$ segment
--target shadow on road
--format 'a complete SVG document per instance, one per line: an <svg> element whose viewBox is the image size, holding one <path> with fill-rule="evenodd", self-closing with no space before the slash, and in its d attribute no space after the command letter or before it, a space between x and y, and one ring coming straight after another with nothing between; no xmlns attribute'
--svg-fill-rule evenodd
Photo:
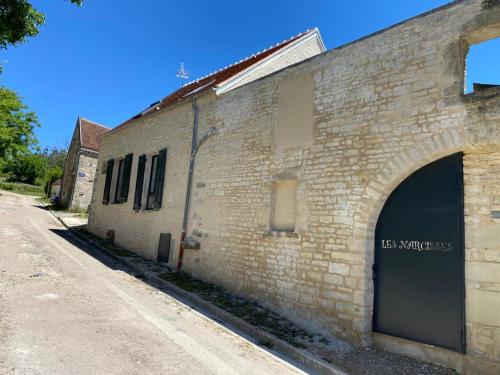
<svg viewBox="0 0 500 375"><path fill-rule="evenodd" d="M174 294L169 290L157 283L147 278L143 273L139 273L120 260L115 258L90 242L83 239L74 234L70 230L64 229L49 229L49 230L74 246L100 262L110 269L124 272L138 279L157 290L182 303L201 314L207 318L231 331L237 335L255 344L265 351L280 359L296 368L306 372L311 370L278 351L272 349L272 345L268 341L262 342L242 332L230 324L219 319L202 308L198 308L190 302Z"/></svg>
<svg viewBox="0 0 500 375"><path fill-rule="evenodd" d="M279 358L297 368L305 371L307 370L303 365L292 360L285 355L272 349L267 342L260 342L245 334L226 322L222 321L208 312L198 308L191 303L179 297L157 283L148 279L143 273L139 273L121 261L117 259L85 240L80 238L66 229L49 229L54 233L111 269L125 272L152 287L160 291L193 309L216 323L221 325L236 334L254 343L264 350Z"/></svg>
<svg viewBox="0 0 500 375"><path fill-rule="evenodd" d="M32 205L33 207L41 209L45 211L48 211L48 207L41 205Z"/></svg>
<svg viewBox="0 0 500 375"><path fill-rule="evenodd" d="M150 285L158 289L162 289L152 283L148 283L143 274L139 274L122 262L116 259L89 243L77 237L68 230L64 229L50 229L50 231L56 234L61 237L65 240L102 263L106 266L114 270L119 270L127 273L135 277L143 280Z"/></svg>

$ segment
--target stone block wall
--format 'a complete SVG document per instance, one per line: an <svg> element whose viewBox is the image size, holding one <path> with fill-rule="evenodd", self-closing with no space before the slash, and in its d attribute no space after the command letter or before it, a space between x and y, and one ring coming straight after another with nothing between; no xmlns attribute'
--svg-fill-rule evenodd
<svg viewBox="0 0 500 375"><path fill-rule="evenodd" d="M89 220L89 231L105 239L107 230L115 230L115 242L119 245L134 251L147 258L156 260L160 233L167 232L172 234L171 251L178 249L182 225L191 144L192 122L191 103L187 102L173 107L164 112L150 115L141 122L127 125L102 137L98 166L94 187L93 198ZM139 155L144 154L150 156L164 148L168 149L162 207L158 211L142 209L134 212L133 205ZM105 179L106 164L109 159L117 160L133 152L130 186L127 203L115 204L111 202L107 205L102 204ZM146 172L144 189L148 188L149 176ZM151 156L147 160L146 171L150 170ZM171 266L175 265L176 255L170 258ZM115 160L115 173L118 164ZM116 181L111 188L115 190Z"/></svg>
<svg viewBox="0 0 500 375"><path fill-rule="evenodd" d="M466 245L466 298L467 330L469 351L482 358L500 363L500 198L500 151L477 150L466 154L464 159L465 199Z"/></svg>
<svg viewBox="0 0 500 375"><path fill-rule="evenodd" d="M98 157L98 153L89 151L81 150L78 157L77 171L75 177L74 188L69 208L87 209L89 207L91 200L93 186L96 173Z"/></svg>
<svg viewBox="0 0 500 375"><path fill-rule="evenodd" d="M221 285L233 292L264 304L310 329L346 338L353 343L370 345L373 301L372 269L375 225L385 201L394 188L414 171L439 158L461 151L465 153L465 167L467 335L468 358L498 362L498 322L494 314L500 301L496 289L497 219L490 217L497 198L495 160L500 142L500 94L494 90L484 95L463 95L465 60L468 45L500 34L500 8L479 0L457 2L374 35L328 52L219 96L209 92L199 95L200 123L198 139L215 126L219 131L200 148L196 158L188 233L201 241L201 250L185 250L185 270L198 277ZM115 229L118 243L152 259L156 257L159 232L172 232L174 246L171 262L175 263L182 221L192 127L192 105L187 101L128 124L102 138L99 172L106 160L134 152L131 185L134 190L138 155L168 146L167 175L164 196L165 206L158 211L133 212L131 199L124 205L101 205L105 174L97 173L89 230L104 237L107 229ZM271 224L273 182L284 177L297 179L296 227L293 233L272 231ZM310 94L297 95L298 104L313 103L311 114L296 116L281 112L294 107L292 95L287 95L287 105L283 105L283 91L297 90L300 82L313 82ZM276 135L288 132L313 135L289 144Z"/></svg>

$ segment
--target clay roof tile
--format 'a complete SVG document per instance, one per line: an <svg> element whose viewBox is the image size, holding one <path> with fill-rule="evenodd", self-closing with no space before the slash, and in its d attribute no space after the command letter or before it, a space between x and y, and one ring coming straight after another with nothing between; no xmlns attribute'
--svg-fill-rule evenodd
<svg viewBox="0 0 500 375"><path fill-rule="evenodd" d="M79 119L80 133L80 139L81 147L95 151L99 151L100 141L100 136L101 136L111 130L111 129L86 119L81 118Z"/></svg>

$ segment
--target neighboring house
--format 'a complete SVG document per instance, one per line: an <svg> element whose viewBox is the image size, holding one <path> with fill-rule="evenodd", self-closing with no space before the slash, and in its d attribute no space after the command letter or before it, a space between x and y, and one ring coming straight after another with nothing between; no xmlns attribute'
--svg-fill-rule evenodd
<svg viewBox="0 0 500 375"><path fill-rule="evenodd" d="M465 63L469 46L500 35L500 7L493 1L461 0L330 51L287 64L273 72L271 59L278 54L286 61L286 50L310 36L315 55L323 50L316 30L258 55L188 85L103 136L89 222L89 231L151 259L167 259L169 264L278 311L303 326L365 346L374 345L473 373L500 373L500 89L494 87L464 95ZM260 78L247 83L242 77L246 74ZM184 223L188 240L181 248Z"/></svg>
<svg viewBox="0 0 500 375"><path fill-rule="evenodd" d="M60 193L60 202L62 206L72 209L87 209L91 201L92 189L95 177L99 151L100 137L111 129L82 118L78 118L68 152L65 164Z"/></svg>
<svg viewBox="0 0 500 375"><path fill-rule="evenodd" d="M52 183L50 187L50 198L52 199L56 197L59 199L60 195L62 180L63 179L59 179L53 182Z"/></svg>

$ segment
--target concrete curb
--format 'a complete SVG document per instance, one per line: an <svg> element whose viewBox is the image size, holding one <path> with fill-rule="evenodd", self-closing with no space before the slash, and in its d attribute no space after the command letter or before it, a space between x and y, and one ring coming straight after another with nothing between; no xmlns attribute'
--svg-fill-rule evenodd
<svg viewBox="0 0 500 375"><path fill-rule="evenodd" d="M127 265L128 268L139 274L143 275L150 281L161 286L170 292L174 296L187 302L194 307L209 313L213 317L225 323L231 327L247 335L257 341L271 344L273 350L301 364L308 369L318 374L325 375L348 375L345 371L314 356L305 350L297 348L267 332L257 327L252 325L205 300L193 293L187 291L166 280L159 277L155 274L145 272L135 264L130 261L117 256L101 245L92 240L78 231L68 226L63 219L57 216L52 210L48 209L52 216L80 240L85 242L97 248L114 259ZM43 202L41 203L48 208Z"/></svg>
<svg viewBox="0 0 500 375"><path fill-rule="evenodd" d="M70 227L59 217L50 209L48 205L47 205L41 200L39 200L40 204L44 206L51 215L63 226L67 229L70 229Z"/></svg>

